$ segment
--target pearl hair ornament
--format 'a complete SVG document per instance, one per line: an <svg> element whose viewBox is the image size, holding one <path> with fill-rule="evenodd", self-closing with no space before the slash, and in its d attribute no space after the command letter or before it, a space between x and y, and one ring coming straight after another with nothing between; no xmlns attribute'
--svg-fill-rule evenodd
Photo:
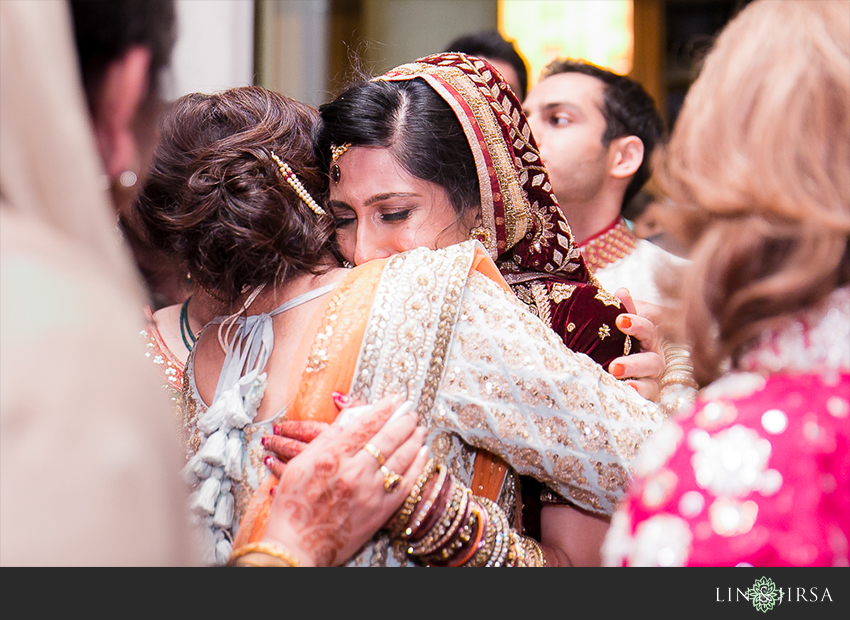
<svg viewBox="0 0 850 620"><path fill-rule="evenodd" d="M275 153L270 151L270 155L277 165L281 175L285 181L289 184L303 202L315 213L321 217L328 214L312 197L295 174L289 165L282 161Z"/></svg>

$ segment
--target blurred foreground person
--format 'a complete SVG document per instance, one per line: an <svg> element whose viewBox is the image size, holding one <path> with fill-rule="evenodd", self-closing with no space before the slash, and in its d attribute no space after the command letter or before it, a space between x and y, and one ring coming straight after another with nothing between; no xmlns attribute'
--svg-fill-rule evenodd
<svg viewBox="0 0 850 620"><path fill-rule="evenodd" d="M117 5L111 25L116 46L80 56L87 87L80 80L70 6L64 2L3 2L0 6L2 37L0 104L0 189L2 196L0 219L2 351L0 355L0 488L0 564L9 565L171 565L195 562L185 507L185 488L174 474L181 464L167 402L138 352L137 333L141 327L142 294L131 259L115 232L116 208L133 191L129 173L138 174L154 131L155 83L148 77L166 63L173 37L173 9L170 3L79 3L83 13L100 5ZM103 192L100 178L109 178L113 191ZM127 21L135 7L135 29Z"/></svg>
<svg viewBox="0 0 850 620"><path fill-rule="evenodd" d="M672 213L694 261L682 281L685 336L693 346L696 377L706 386L690 415L658 431L638 457L636 478L613 520L603 551L609 565L780 566L847 566L850 531L850 288L850 140L850 2L769 2L762 0L750 4L724 30L685 102L670 143L661 159L659 183L677 205Z"/></svg>

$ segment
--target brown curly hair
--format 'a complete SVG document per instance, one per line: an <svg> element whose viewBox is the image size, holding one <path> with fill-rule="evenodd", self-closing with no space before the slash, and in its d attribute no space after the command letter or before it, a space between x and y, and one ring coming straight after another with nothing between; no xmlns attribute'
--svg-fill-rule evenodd
<svg viewBox="0 0 850 620"><path fill-rule="evenodd" d="M151 245L184 263L194 282L232 304L246 288L279 282L298 272L320 273L327 268L334 251L331 240L332 218L315 214L283 179L271 153L288 163L309 193L323 206L327 188L326 176L320 172L313 148L317 110L259 86L232 88L215 94L189 94L177 100L161 122L161 140L154 154L149 176L137 200L136 216Z"/></svg>

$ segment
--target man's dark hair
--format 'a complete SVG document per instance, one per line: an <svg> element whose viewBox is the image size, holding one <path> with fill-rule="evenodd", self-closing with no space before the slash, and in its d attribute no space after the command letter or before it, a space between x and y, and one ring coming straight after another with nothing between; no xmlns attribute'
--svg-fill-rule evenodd
<svg viewBox="0 0 850 620"><path fill-rule="evenodd" d="M450 42L443 52L458 52L487 59L499 60L508 64L513 68L518 76L521 92L515 93L520 101L524 100L527 94L528 86L528 70L525 62L513 43L507 40L497 30L487 30L463 35Z"/></svg>
<svg viewBox="0 0 850 620"><path fill-rule="evenodd" d="M150 89L154 94L157 90L157 79L161 69L168 65L176 34L175 27L175 8L173 0L70 0L79 63L85 89L90 101L99 88L107 66L119 58L132 46L141 45L151 50L150 79Z"/></svg>
<svg viewBox="0 0 850 620"><path fill-rule="evenodd" d="M599 79L604 85L603 103L601 111L606 121L606 129L602 137L602 142L605 147L614 139L632 135L637 136L644 144L644 156L641 164L626 189L621 209L626 206L641 189L651 176L651 156L656 145L663 139L665 132L664 123L652 98L638 82L583 60L566 58L553 61L545 67L540 76L540 80L562 73L579 73Z"/></svg>

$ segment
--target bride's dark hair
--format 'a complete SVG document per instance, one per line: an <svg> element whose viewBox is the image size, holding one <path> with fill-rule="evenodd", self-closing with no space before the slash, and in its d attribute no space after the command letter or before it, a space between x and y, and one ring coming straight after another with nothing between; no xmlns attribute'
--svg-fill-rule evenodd
<svg viewBox="0 0 850 620"><path fill-rule="evenodd" d="M323 170L327 173L331 164L331 145L369 146L387 148L401 167L415 178L435 183L445 189L456 212L461 217L467 210L480 208L480 193L476 164L463 129L453 111L437 92L421 79L402 81L370 81L365 78L350 86L332 101L319 107L321 122L316 142L317 154Z"/></svg>

